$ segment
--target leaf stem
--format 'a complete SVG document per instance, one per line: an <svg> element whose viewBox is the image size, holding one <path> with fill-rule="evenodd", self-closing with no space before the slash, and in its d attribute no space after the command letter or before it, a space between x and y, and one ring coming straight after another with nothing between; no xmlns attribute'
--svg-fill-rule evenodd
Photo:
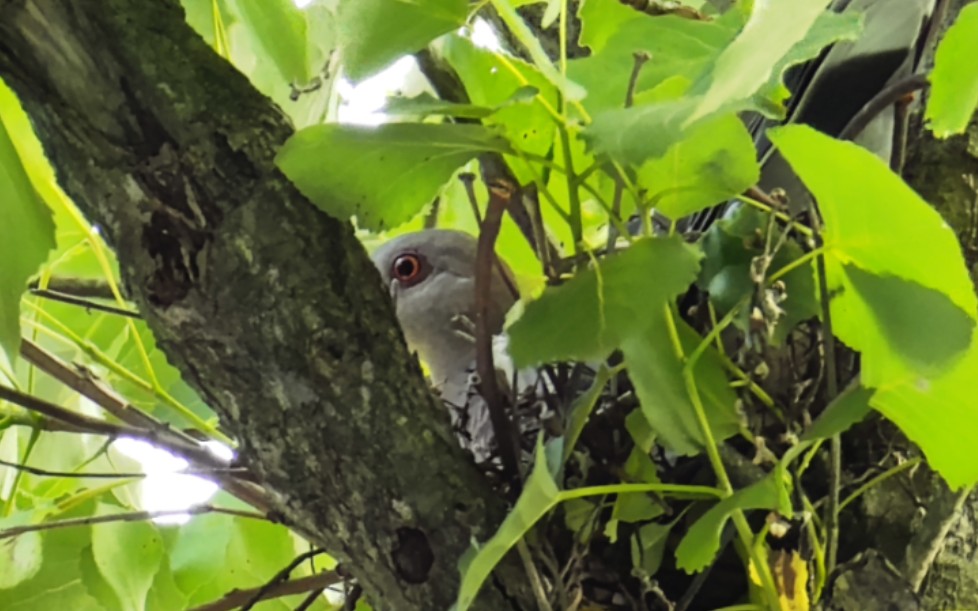
<svg viewBox="0 0 978 611"><path fill-rule="evenodd" d="M678 333L672 309L667 304L665 312L670 337L677 355L684 362L682 376L699 425L703 436L706 452L724 497L733 496L734 490L718 450L694 376L694 369L697 361L713 340L709 337L702 340L690 357L686 358ZM776 585L765 560L753 544L753 533L743 512L738 508L730 514L740 540L760 576L765 596L772 609L780 609L780 605ZM730 311L735 312L737 307ZM715 327L711 332L717 331Z"/></svg>

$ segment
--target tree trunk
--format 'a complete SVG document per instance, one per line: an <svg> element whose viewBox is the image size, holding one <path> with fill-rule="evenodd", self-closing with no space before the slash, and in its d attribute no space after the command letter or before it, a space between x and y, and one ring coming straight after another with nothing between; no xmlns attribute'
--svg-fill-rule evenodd
<svg viewBox="0 0 978 611"><path fill-rule="evenodd" d="M377 607L402 611L446 608L453 602L458 582L457 562L473 537L487 539L506 509L450 434L447 415L430 393L415 359L408 354L378 276L347 222L331 218L308 203L273 166L275 151L293 131L281 112L191 31L176 0L0 0L0 75L18 94L56 171L61 186L116 250L123 280L165 353L241 442L240 454L275 494L280 519L345 563ZM498 586L488 585L481 599L483 608L497 610L513 607Z"/></svg>

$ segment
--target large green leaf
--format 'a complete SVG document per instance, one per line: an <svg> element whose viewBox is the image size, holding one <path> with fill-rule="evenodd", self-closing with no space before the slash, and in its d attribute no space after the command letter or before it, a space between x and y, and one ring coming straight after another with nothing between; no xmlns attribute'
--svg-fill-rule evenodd
<svg viewBox="0 0 978 611"><path fill-rule="evenodd" d="M978 443L978 402L973 391L975 373L978 369L978 342L973 332L977 301L956 237L936 212L874 155L852 144L836 141L807 127L793 126L771 131L772 140L818 200L825 221L824 238L829 290L837 295L831 301L833 332L848 344L862 352L862 383L877 390L869 404L895 422L925 453L930 463L954 487L978 482L978 465L970 457Z"/></svg>
<svg viewBox="0 0 978 611"><path fill-rule="evenodd" d="M659 319L666 304L690 285L698 271L700 253L677 237L638 240L626 251L601 261L596 266L581 272L562 286L549 289L537 300L528 304L522 316L509 329L511 354L520 367L553 360L581 360L600 359Z"/></svg>
<svg viewBox="0 0 978 611"><path fill-rule="evenodd" d="M743 30L716 60L708 88L687 121L687 125L733 103L748 99L770 80L779 64L780 59L805 39L807 34L826 7L828 0L795 0L791 2L755 2L750 16Z"/></svg>
<svg viewBox="0 0 978 611"><path fill-rule="evenodd" d="M302 11L298 9L292 0L232 0L254 42L275 65L282 76L288 82L304 83L310 79L312 71L307 53L307 23Z"/></svg>
<svg viewBox="0 0 978 611"><path fill-rule="evenodd" d="M508 142L482 126L470 125L400 123L383 125L375 128L332 124L309 127L293 135L280 150L276 160L280 168L312 202L331 215L345 219L356 215L359 226L374 230L394 227L408 220L433 199L444 184L459 167L480 153L487 151L510 152Z"/></svg>
<svg viewBox="0 0 978 611"><path fill-rule="evenodd" d="M978 398L975 393L975 382L978 369L978 342L973 342L965 356L943 375L931 378L908 376L898 381L881 386L870 400L870 405L895 423L924 453L930 466L941 474L950 487L958 489L975 484L978 480L978 461L974 460L975 449L978 445Z"/></svg>
<svg viewBox="0 0 978 611"><path fill-rule="evenodd" d="M816 198L825 221L824 238L829 290L842 292L831 301L833 332L848 344L863 353L863 382L870 387L877 387L912 372L932 372L963 351L969 343L978 309L974 292L956 236L936 212L873 154L851 143L837 141L805 126L789 126L770 131L770 137ZM927 249L908 248L913 244L927 244Z"/></svg>
<svg viewBox="0 0 978 611"><path fill-rule="evenodd" d="M695 105L695 99L686 95L690 82L682 77L674 77L663 82L653 90L654 101L632 108L606 111L596 114L591 124L583 134L596 155L605 156L624 164L639 165L649 159L662 156L685 135L681 125Z"/></svg>
<svg viewBox="0 0 978 611"><path fill-rule="evenodd" d="M0 243L0 312L0 347L11 362L16 359L20 340L20 299L26 288L28 279L46 259L49 251L54 247L54 227L49 210L38 195L11 137L12 130L8 132L9 121L21 119L23 114L17 101L0 81L0 227L4 227L4 235ZM24 120L20 120L22 136L32 135Z"/></svg>
<svg viewBox="0 0 978 611"><path fill-rule="evenodd" d="M199 605L218 598L224 593L235 587L247 587L249 581L233 574L225 564L238 560L228 558L228 549L234 530L234 521L228 516L214 514L196 516L180 527L169 550L169 567L176 585L187 597L190 604Z"/></svg>
<svg viewBox="0 0 978 611"><path fill-rule="evenodd" d="M378 71L399 57L419 50L436 37L460 27L464 23L468 9L467 0L427 0L422 2L407 0L340 0L337 12L339 41L343 56L344 71L350 79L357 81Z"/></svg>
<svg viewBox="0 0 978 611"><path fill-rule="evenodd" d="M515 58L505 57L486 49L477 47L467 38L454 34L445 37L442 52L445 58L458 73L473 104L500 109L483 121L487 126L497 126L502 129L504 134L523 151L544 156L553 146L555 126L543 103L556 109L558 97L555 87L533 66ZM531 182L533 174L520 159L511 156L508 160L521 182ZM538 98L525 104L512 105L511 101L527 92L529 87L536 89Z"/></svg>
<svg viewBox="0 0 978 611"><path fill-rule="evenodd" d="M538 521L557 504L560 491L548 467L543 444L538 442L535 454L535 462L532 472L524 484L519 498L497 531L489 541L469 549L460 561L461 582L455 607L455 611L464 611L470 607L485 580L503 557L530 529Z"/></svg>
<svg viewBox="0 0 978 611"><path fill-rule="evenodd" d="M268 582L295 557L296 549L292 535L284 526L251 519L211 514L195 517L176 532L170 545L169 566L175 586L188 600L189 606L198 606L220 598L229 591L258 587ZM277 608L292 609L302 600L300 595L298 599L284 598ZM309 563L294 569L292 576L299 577L309 574ZM154 590L167 584L154 584ZM319 604L312 609L322 608ZM325 563L317 561L320 566Z"/></svg>
<svg viewBox="0 0 978 611"><path fill-rule="evenodd" d="M663 156L648 161L639 171L639 184L648 189L647 196L653 207L675 220L739 194L758 182L759 172L753 140L741 120L731 114L706 120L688 131L682 140L672 145Z"/></svg>
<svg viewBox="0 0 978 611"><path fill-rule="evenodd" d="M670 321L666 318L664 303L658 312L649 312L644 315L652 321L643 329L629 334L621 344L629 374L639 399L642 412L645 416L659 443L677 454L690 455L703 451L707 442L683 378L684 358L694 351L703 339L681 319L673 318L684 356L678 354L671 338ZM736 432L738 423L735 407L736 396L730 388L717 355L710 346L692 369L697 390L715 441L723 440Z"/></svg>
<svg viewBox="0 0 978 611"><path fill-rule="evenodd" d="M149 522L125 522L117 521L97 525L92 528L92 550L97 567L118 598L123 611L142 611L148 593L163 557L163 543L157 528ZM117 512L117 508L101 505L96 515L106 515Z"/></svg>
<svg viewBox="0 0 978 611"><path fill-rule="evenodd" d="M955 22L943 37L936 51L934 68L929 77L932 85L925 116L931 128L939 138L964 132L978 105L978 70L975 66L975 59L978 55L978 4L972 4L963 7Z"/></svg>

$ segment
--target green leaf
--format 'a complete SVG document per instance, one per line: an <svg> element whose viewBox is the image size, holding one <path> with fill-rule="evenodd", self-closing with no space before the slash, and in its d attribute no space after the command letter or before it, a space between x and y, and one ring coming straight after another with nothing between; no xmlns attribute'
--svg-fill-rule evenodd
<svg viewBox="0 0 978 611"><path fill-rule="evenodd" d="M637 240L629 249L599 262L597 266L580 272L564 285L549 289L538 299L528 304L521 318L509 328L511 354L519 367L555 360L586 360L603 358L627 339L642 331L654 321L658 321L666 303L688 287L697 273L700 255L695 248L686 244L678 237Z"/></svg>
<svg viewBox="0 0 978 611"><path fill-rule="evenodd" d="M655 575L661 564L669 534L676 523L676 521L664 524L652 523L644 525L638 529L633 536L631 543L631 553L633 566L643 571L644 575L650 576Z"/></svg>
<svg viewBox="0 0 978 611"><path fill-rule="evenodd" d="M790 67L818 56L822 49L837 41L857 39L862 29L862 15L856 11L848 11L841 13L826 11L817 18L805 38L795 44L789 52L777 62L769 81L754 97L750 107L759 112L770 115L767 111L772 103L778 108L777 118L783 117L783 105L790 93L782 83L782 75Z"/></svg>
<svg viewBox="0 0 978 611"><path fill-rule="evenodd" d="M238 562L236 558L228 558L228 549L234 530L234 522L227 515L207 514L193 517L190 521L180 527L169 550L169 567L176 585L188 598L188 604L199 605L218 598L224 593L235 587L247 587L248 581L239 577L231 579L234 572L228 570L227 562Z"/></svg>
<svg viewBox="0 0 978 611"><path fill-rule="evenodd" d="M267 582L292 560L296 552L292 535L284 526L251 519L212 514L197 516L178 530L170 548L170 568L173 580L180 592L187 597L190 606L198 606L219 598L229 591L257 587ZM293 577L299 577L306 573L307 564L294 570ZM298 601L284 607L293 608Z"/></svg>
<svg viewBox="0 0 978 611"><path fill-rule="evenodd" d="M537 443L534 466L515 505L491 539L482 545L471 548L460 561L461 584L455 606L456 611L464 611L472 605L483 583L498 563L505 555L558 501L559 489L548 468L542 442Z"/></svg>
<svg viewBox="0 0 978 611"><path fill-rule="evenodd" d="M382 112L391 115L407 115L425 117L432 115L479 119L483 119L491 115L501 108L531 102L540 91L530 85L519 88L507 99L498 106L490 107L471 104L463 104L450 102L437 98L426 92L412 98L396 97L389 97Z"/></svg>
<svg viewBox="0 0 978 611"><path fill-rule="evenodd" d="M671 146L664 156L646 162L639 172L639 184L648 189L648 199L652 206L670 218L677 219L735 196L758 182L759 172L753 140L742 122L735 115L724 115L704 121L686 132L685 137Z"/></svg>
<svg viewBox="0 0 978 611"><path fill-rule="evenodd" d="M972 3L963 7L955 22L948 30L939 44L935 56L934 68L930 75L931 89L926 109L925 117L936 136L943 138L964 132L978 105L978 71L973 63L978 55L978 5Z"/></svg>
<svg viewBox="0 0 978 611"><path fill-rule="evenodd" d="M698 21L671 16L651 17L621 3L611 3L600 0L583 1L579 14L582 24L581 44L591 48L591 56L568 61L568 76L588 89L588 96L581 102L592 115L605 110L622 108L635 62L635 52L644 52L651 59L643 65L635 84L635 93L639 94L672 77L681 76L690 83L696 80L734 37L742 24L741 17L733 10L716 20Z"/></svg>
<svg viewBox="0 0 978 611"><path fill-rule="evenodd" d="M467 0L426 0L421 2L409 0L340 0L337 10L339 39L345 73L352 81L358 81L378 71L401 56L417 51L425 46L432 40L463 25L468 11Z"/></svg>
<svg viewBox="0 0 978 611"><path fill-rule="evenodd" d="M8 589L28 580L38 573L42 565L42 539L39 532L27 532L11 539L0 542L0 567L4 567L0 572L0 590ZM6 529L19 524L5 523Z"/></svg>
<svg viewBox="0 0 978 611"><path fill-rule="evenodd" d="M685 359L675 352L664 303L658 312L649 312L643 315L650 321L643 331L633 332L626 337L621 346L629 373L639 399L642 412L645 416L659 443L677 454L692 455L701 452L707 444L682 375ZM728 383L717 354L710 346L695 365L693 373L697 389L715 441L725 439L737 431L738 422L734 407L736 398ZM691 354L704 339L680 319L673 316L684 355Z"/></svg>
<svg viewBox="0 0 978 611"><path fill-rule="evenodd" d="M676 548L676 567L690 573L698 572L706 568L713 560L719 550L722 530L735 510L777 509L782 505L779 490L773 477L768 476L746 488L738 490L728 497L720 501L704 513L689 529Z"/></svg>
<svg viewBox="0 0 978 611"><path fill-rule="evenodd" d="M836 141L800 125L773 130L770 137L818 200L825 222L824 237L829 290L837 294L830 303L834 333L862 353L862 384L877 389L869 403L897 425L924 452L930 464L955 488L978 482L978 464L970 458L978 442L978 402L973 391L974 372L978 370L978 342L972 330L977 300L955 235L935 211L872 154L852 144ZM906 247L912 244L926 244L926 249Z"/></svg>
<svg viewBox="0 0 978 611"><path fill-rule="evenodd" d="M0 347L12 363L18 354L20 339L20 298L26 289L28 280L46 259L50 250L54 247L54 226L50 212L36 192L8 130L8 115L22 115L18 102L0 81L0 203L0 227L4 227L4 236L0 243L0 312Z"/></svg>
<svg viewBox="0 0 978 611"><path fill-rule="evenodd" d="M567 423L565 428L563 454L561 463L562 467L571 455L586 425L595 406L603 393L605 386L611 378L611 373L605 364L601 364L595 374L589 389L575 399L568 410Z"/></svg>
<svg viewBox="0 0 978 611"><path fill-rule="evenodd" d="M292 0L233 0L245 26L258 46L273 63L286 81L304 83L310 80L312 72L307 55L307 24L305 16Z"/></svg>
<svg viewBox="0 0 978 611"><path fill-rule="evenodd" d="M397 123L371 128L333 124L313 126L297 132L283 146L276 159L280 168L312 202L330 215L343 219L356 215L359 227L375 230L394 227L408 220L435 197L439 190L459 167L480 153L488 151L509 152L508 142L485 128L475 125Z"/></svg>
<svg viewBox="0 0 978 611"><path fill-rule="evenodd" d="M605 111L595 115L592 122L582 134L597 156L607 156L622 164L638 165L651 158L663 156L672 146L683 138L684 132L681 126L695 104L695 98L685 97L690 82L680 76L661 83L653 92L660 93L655 102L627 109Z"/></svg>
<svg viewBox="0 0 978 611"><path fill-rule="evenodd" d="M500 18L530 56L536 69L540 71L552 85L556 87L567 100L576 101L583 99L588 93L583 87L569 79L559 71L547 54L540 41L511 4L506 0L489 0Z"/></svg>
<svg viewBox="0 0 978 611"><path fill-rule="evenodd" d="M147 522L127 522L117 521L92 526L92 549L96 565L117 596L123 611L142 611L148 593L163 557L163 547L161 537L155 526ZM115 512L115 507L100 504L96 515L108 515Z"/></svg>
<svg viewBox="0 0 978 611"><path fill-rule="evenodd" d="M384 114L395 115L405 115L423 117L434 115L479 119L489 116L494 112L493 108L471 104L463 104L445 101L435 97L425 92L412 98L396 97L389 97L383 109Z"/></svg>
<svg viewBox="0 0 978 611"><path fill-rule="evenodd" d="M978 306L957 238L938 214L877 157L852 143L836 141L805 126L788 126L769 131L770 137L817 200L825 221L823 234L829 290L838 294L831 302L833 333L863 354L862 380L867 387L879 387L916 372L927 372L952 358L967 346ZM940 321L935 311L913 309L921 307L939 307ZM926 250L906 247L910 244L927 244ZM928 293L927 289L942 294L947 299Z"/></svg>
<svg viewBox="0 0 978 611"><path fill-rule="evenodd" d="M521 150L538 155L546 155L553 146L555 126L543 104L545 102L553 108L557 106L557 91L537 69L518 59L506 57L475 46L469 39L453 34L445 37L442 53L459 75L472 104L499 109L484 120L484 125L500 128L510 142L517 143ZM521 159L509 156L508 161L521 182L534 181L534 174ZM538 93L525 104L513 104L513 100L521 100L531 87Z"/></svg>
<svg viewBox="0 0 978 611"><path fill-rule="evenodd" d="M845 264L843 268L849 284L863 302L888 345L918 372L937 373L948 364L949 360L963 353L970 343L975 322L966 312L954 304L945 294L899 277L869 273L852 264Z"/></svg>
<svg viewBox="0 0 978 611"><path fill-rule="evenodd" d="M870 411L870 399L874 391L859 385L852 385L832 401L804 433L801 438L802 442L814 441L820 439L828 439L847 430L852 426L862 420Z"/></svg>
<svg viewBox="0 0 978 611"><path fill-rule="evenodd" d="M792 2L756 2L747 23L739 35L720 55L716 61L707 90L686 122L688 125L735 102L748 99L771 79L782 57L803 40L824 10L829 0L796 0Z"/></svg>
<svg viewBox="0 0 978 611"><path fill-rule="evenodd" d="M41 569L30 578L9 589L0 589L0 598L3 602L3 611L32 611L54 609L69 609L73 611L105 611L105 607L92 597L83 580L80 559L85 550L90 549L91 528L87 527L48 530L42 533L43 559ZM69 514L58 517L88 517L91 513L91 503ZM2 520L4 527L14 525L8 517Z"/></svg>

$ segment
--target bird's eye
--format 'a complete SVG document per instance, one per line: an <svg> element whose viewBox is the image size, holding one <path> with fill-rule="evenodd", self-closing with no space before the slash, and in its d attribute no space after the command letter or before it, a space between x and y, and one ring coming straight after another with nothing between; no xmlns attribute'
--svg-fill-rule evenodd
<svg viewBox="0 0 978 611"><path fill-rule="evenodd" d="M415 254L404 254L397 257L393 262L391 270L391 276L405 286L410 286L422 280L424 268L421 258Z"/></svg>

